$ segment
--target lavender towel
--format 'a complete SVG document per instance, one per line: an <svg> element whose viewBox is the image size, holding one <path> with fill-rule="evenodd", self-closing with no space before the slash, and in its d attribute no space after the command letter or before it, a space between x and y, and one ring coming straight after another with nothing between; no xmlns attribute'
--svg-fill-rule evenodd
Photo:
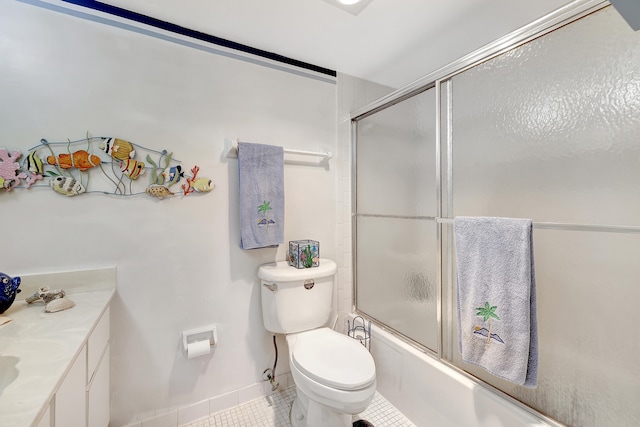
<svg viewBox="0 0 640 427"><path fill-rule="evenodd" d="M239 142L238 149L239 186L240 210L240 233L242 249L251 249L269 247L275 247L279 244L284 242L284 156L283 147Z"/></svg>
<svg viewBox="0 0 640 427"><path fill-rule="evenodd" d="M454 231L456 254L458 326L459 348L465 362L481 366L492 374L517 384L533 388L537 386L538 355L535 278L533 257L532 220L520 219L477 217L456 217L454 221Z"/></svg>

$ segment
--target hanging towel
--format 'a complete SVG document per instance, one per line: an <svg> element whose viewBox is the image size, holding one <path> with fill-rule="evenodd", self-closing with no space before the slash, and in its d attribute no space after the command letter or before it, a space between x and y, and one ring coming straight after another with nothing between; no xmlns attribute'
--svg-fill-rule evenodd
<svg viewBox="0 0 640 427"><path fill-rule="evenodd" d="M275 247L279 244L284 242L284 159L283 148L275 146L238 142L238 151L241 249L251 249L269 247Z"/></svg>
<svg viewBox="0 0 640 427"><path fill-rule="evenodd" d="M492 374L517 384L533 388L537 386L538 355L535 278L533 257L532 220L520 219L477 217L455 217L454 222L454 233L456 253L458 326L459 348L465 362L481 366Z"/></svg>

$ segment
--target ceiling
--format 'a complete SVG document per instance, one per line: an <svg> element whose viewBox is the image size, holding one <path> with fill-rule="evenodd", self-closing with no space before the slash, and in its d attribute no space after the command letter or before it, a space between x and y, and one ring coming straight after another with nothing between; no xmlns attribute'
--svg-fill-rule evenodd
<svg viewBox="0 0 640 427"><path fill-rule="evenodd" d="M399 88L571 2L566 0L373 0L356 16L334 7L326 0L103 0L103 2L195 30L392 87Z"/></svg>

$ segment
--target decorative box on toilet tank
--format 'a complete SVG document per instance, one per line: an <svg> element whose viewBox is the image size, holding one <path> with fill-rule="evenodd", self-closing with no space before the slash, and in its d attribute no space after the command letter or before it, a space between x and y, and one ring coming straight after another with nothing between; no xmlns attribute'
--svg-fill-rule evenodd
<svg viewBox="0 0 640 427"><path fill-rule="evenodd" d="M319 267L319 242L312 240L298 240L289 242L289 251L288 264L299 269L315 267Z"/></svg>

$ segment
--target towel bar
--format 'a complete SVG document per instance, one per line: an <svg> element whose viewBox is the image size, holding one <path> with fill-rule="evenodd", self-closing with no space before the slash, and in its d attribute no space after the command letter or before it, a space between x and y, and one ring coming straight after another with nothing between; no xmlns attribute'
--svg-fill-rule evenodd
<svg viewBox="0 0 640 427"><path fill-rule="evenodd" d="M532 224L533 228L540 229L554 229L563 230L586 231L602 232L625 233L640 233L640 226L607 225L603 224L587 224L569 223L547 222L533 222ZM444 224L454 224L454 218L448 218L436 217L436 222Z"/></svg>
<svg viewBox="0 0 640 427"><path fill-rule="evenodd" d="M226 158L238 158L238 142L239 142L237 138L225 138L225 142ZM316 156L324 158L328 160L332 158L332 152L317 152L300 150L288 149L284 148L284 152L290 154L303 155Z"/></svg>

